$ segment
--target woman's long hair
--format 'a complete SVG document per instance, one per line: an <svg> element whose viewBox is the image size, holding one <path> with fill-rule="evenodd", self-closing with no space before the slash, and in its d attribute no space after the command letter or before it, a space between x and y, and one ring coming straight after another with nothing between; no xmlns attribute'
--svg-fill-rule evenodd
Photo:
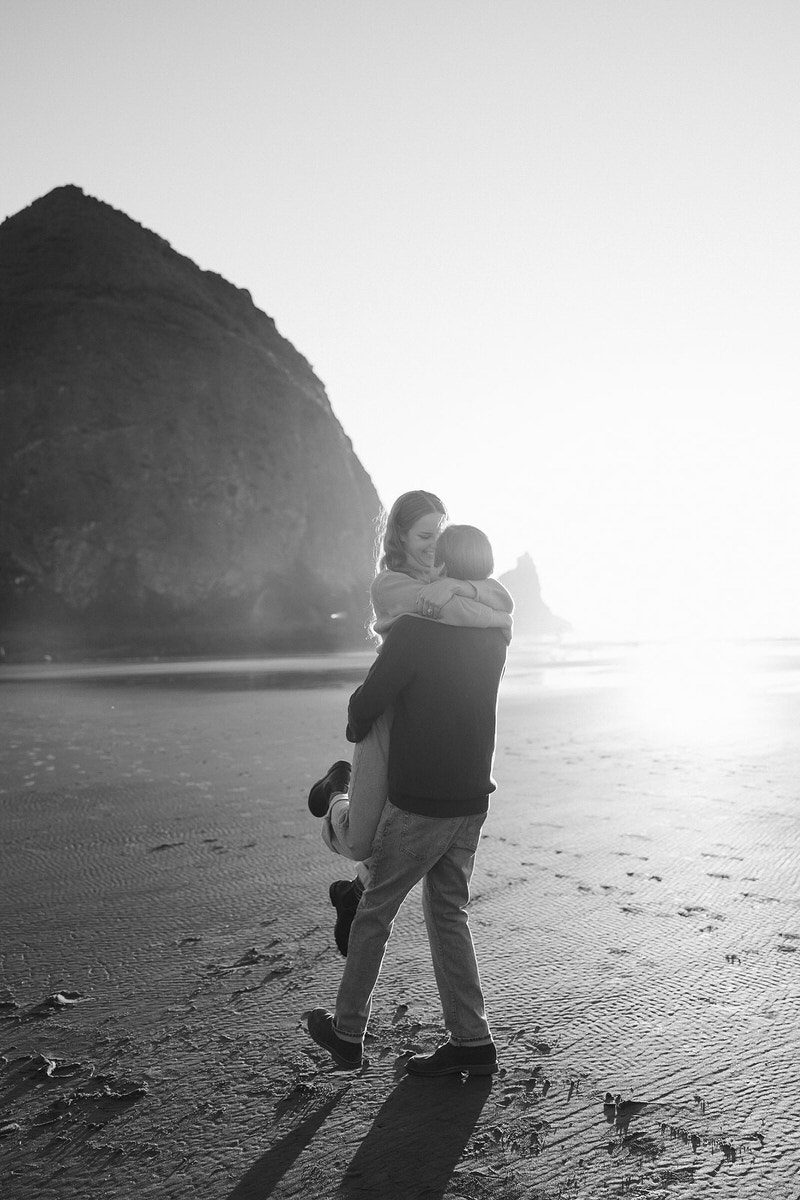
<svg viewBox="0 0 800 1200"><path fill-rule="evenodd" d="M449 525L441 534L436 544L435 566L444 566L445 574L450 578L464 580L480 580L488 578L493 573L494 565L492 548L487 536L482 530L470 525Z"/></svg>
<svg viewBox="0 0 800 1200"><path fill-rule="evenodd" d="M447 520L447 512L443 503L435 494L422 490L413 490L405 493L398 497L387 514L383 511L377 520L376 537L376 573L382 570L405 571L407 552L403 539L418 520L430 513L440 513L443 522Z"/></svg>

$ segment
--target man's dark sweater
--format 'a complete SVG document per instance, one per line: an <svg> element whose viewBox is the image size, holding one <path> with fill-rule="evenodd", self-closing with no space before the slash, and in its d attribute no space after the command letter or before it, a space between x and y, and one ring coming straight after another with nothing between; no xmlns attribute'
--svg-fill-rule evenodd
<svg viewBox="0 0 800 1200"><path fill-rule="evenodd" d="M347 739L356 743L365 737L378 715L393 706L388 773L388 799L397 807L423 815L441 817L468 815L487 811L489 794L496 789L491 774L495 743L497 694L508 646L501 630L445 625L411 616L403 616L391 627L378 656L362 685L351 696L348 711Z"/></svg>

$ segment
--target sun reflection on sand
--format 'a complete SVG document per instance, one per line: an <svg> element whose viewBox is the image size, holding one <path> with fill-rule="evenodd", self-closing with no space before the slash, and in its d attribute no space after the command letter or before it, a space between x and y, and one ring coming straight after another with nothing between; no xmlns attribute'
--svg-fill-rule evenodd
<svg viewBox="0 0 800 1200"><path fill-rule="evenodd" d="M722 642L683 640L640 647L630 664L629 701L636 724L647 732L662 738L684 742L705 743L757 738L766 733L764 712L759 700L757 656L748 646Z"/></svg>

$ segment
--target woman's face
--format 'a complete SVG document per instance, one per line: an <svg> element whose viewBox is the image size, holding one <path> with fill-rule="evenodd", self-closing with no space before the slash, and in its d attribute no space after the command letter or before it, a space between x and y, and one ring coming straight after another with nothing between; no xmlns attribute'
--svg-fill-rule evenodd
<svg viewBox="0 0 800 1200"><path fill-rule="evenodd" d="M401 539L405 548L407 565L417 573L429 574L433 569L436 543L444 523L443 515L435 511L420 518Z"/></svg>

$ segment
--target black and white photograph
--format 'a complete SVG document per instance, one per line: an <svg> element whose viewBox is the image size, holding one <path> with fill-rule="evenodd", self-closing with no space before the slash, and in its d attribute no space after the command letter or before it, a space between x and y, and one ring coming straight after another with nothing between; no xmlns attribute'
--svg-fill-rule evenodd
<svg viewBox="0 0 800 1200"><path fill-rule="evenodd" d="M3 0L0 42L0 1195L10 1200L799 1200L800 1188L800 7L791 0Z"/></svg>

